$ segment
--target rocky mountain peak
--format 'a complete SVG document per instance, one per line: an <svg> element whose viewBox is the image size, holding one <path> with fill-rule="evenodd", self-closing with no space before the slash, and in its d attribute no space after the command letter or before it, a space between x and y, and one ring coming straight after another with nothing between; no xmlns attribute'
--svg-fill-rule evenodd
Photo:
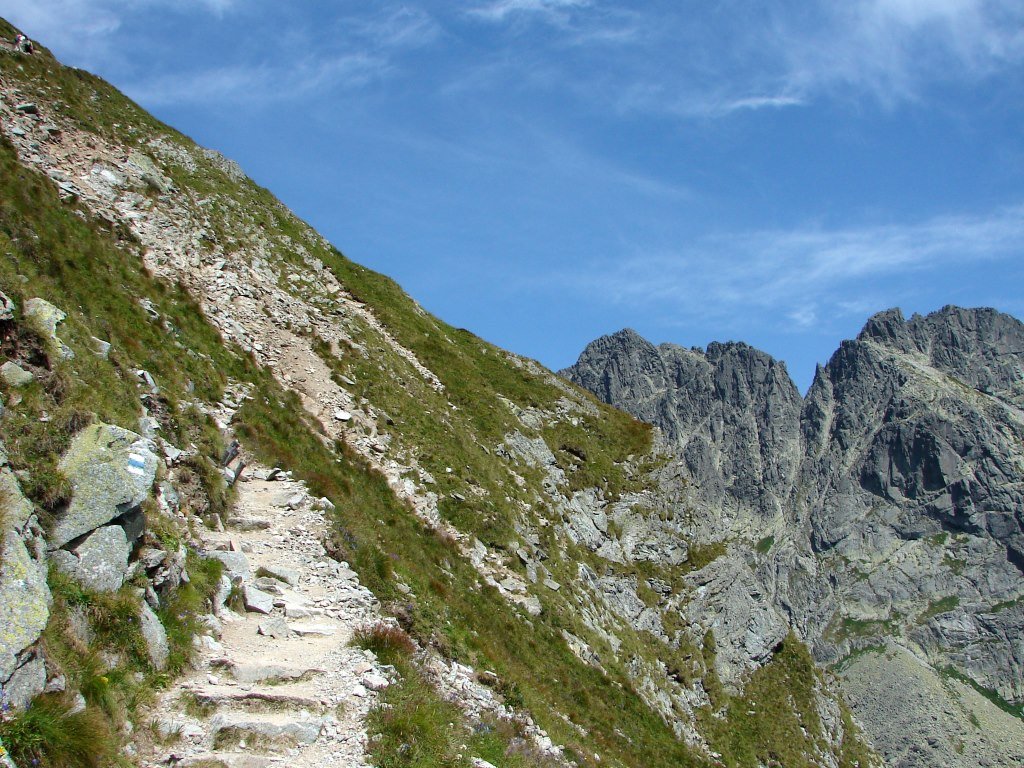
<svg viewBox="0 0 1024 768"><path fill-rule="evenodd" d="M910 674L899 653L915 658L935 676L926 684L941 692L950 669L1002 702L1024 702L1021 648L1011 640L1024 624L1024 527L1021 473L1024 462L1024 323L992 309L948 306L930 314L907 317L896 307L871 316L855 339L843 341L825 366L819 366L806 398L800 398L783 365L765 353L740 343L710 344L704 353L665 343L656 349L634 339L631 343L664 378L645 380L645 398L627 397L636 388L628 368L612 366L591 348L564 374L578 383L605 380L601 398L663 428L677 457L676 470L694 490L710 520L701 532L725 530L747 542L739 551L765 553L756 571L773 601L813 646L818 662L841 665L854 688L862 674L896 687L913 677L920 687L923 673ZM878 702L855 711L877 729L878 744L891 741L896 730L926 728L914 709L882 713ZM891 764L920 765L916 758L893 747ZM899 649L868 663L857 655L879 647ZM983 747L986 758L1004 765L999 748ZM945 738L940 726L929 739Z"/></svg>

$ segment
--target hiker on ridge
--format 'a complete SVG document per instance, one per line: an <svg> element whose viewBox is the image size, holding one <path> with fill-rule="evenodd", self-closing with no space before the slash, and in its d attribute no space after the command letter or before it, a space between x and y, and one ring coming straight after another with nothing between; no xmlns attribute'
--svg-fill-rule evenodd
<svg viewBox="0 0 1024 768"><path fill-rule="evenodd" d="M32 41L22 34L18 34L15 39L15 48L20 51L27 54L32 54L34 50Z"/></svg>

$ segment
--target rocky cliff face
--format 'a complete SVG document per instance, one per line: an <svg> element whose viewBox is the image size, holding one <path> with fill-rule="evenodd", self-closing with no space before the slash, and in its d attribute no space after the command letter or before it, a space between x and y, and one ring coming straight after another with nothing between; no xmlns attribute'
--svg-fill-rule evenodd
<svg viewBox="0 0 1024 768"><path fill-rule="evenodd" d="M1021 537L1024 503L1024 324L995 310L949 308L907 321L897 309L873 316L856 339L844 342L826 366L820 369L802 402L780 363L743 345L711 345L705 353L666 345L656 348L629 330L594 342L564 374L603 399L661 427L677 458L680 479L694 483L702 502L717 513L709 525L745 538L757 554L756 572L777 609L811 642L819 663L855 666L862 655L902 647L931 670L966 679L1019 716L1024 697L1020 635L1024 613ZM986 757L1008 764L1021 750L1005 752L1001 736L989 733ZM894 722L894 717L878 718L867 699L860 699L865 723ZM931 754L925 746L923 753L887 753L896 765ZM939 728L927 736L944 745L949 737ZM879 732L875 742L883 745L888 736Z"/></svg>
<svg viewBox="0 0 1024 768"><path fill-rule="evenodd" d="M684 462L702 503L718 505L728 516L754 512L757 519L742 522L759 528L781 515L797 476L801 457L799 419L802 400L783 363L743 343L712 344L704 351L667 344L655 347L630 329L592 342L575 366L562 373L611 404L661 428L667 441Z"/></svg>

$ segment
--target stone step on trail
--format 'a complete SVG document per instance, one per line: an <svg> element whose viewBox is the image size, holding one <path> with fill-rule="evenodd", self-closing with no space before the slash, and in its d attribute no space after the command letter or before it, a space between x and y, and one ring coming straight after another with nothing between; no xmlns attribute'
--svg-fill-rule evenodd
<svg viewBox="0 0 1024 768"><path fill-rule="evenodd" d="M218 673L223 672L239 683L246 684L255 684L262 683L270 685L292 682L300 682L309 680L326 672L322 669L313 667L297 666L289 666L256 662L244 664L238 664L228 659L218 659L211 662L211 668Z"/></svg>
<svg viewBox="0 0 1024 768"><path fill-rule="evenodd" d="M321 700L311 697L269 689L260 689L240 690L235 686L195 686L186 690L200 706L248 712L280 712L285 711L300 712L304 711L316 715L324 715L328 708Z"/></svg>
<svg viewBox="0 0 1024 768"><path fill-rule="evenodd" d="M288 758L252 754L243 752L220 752L216 753L207 753L186 757L174 763L177 768L269 768L273 766L286 766L290 764Z"/></svg>
<svg viewBox="0 0 1024 768"><path fill-rule="evenodd" d="M328 721L325 717L287 713L217 713L209 720L209 731L215 751L226 748L231 749L245 745L245 749L268 752L277 749L286 749L315 743Z"/></svg>

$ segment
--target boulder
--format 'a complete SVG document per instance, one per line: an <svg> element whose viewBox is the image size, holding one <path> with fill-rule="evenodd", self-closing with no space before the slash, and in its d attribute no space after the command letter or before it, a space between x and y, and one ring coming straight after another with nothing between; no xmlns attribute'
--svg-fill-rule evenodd
<svg viewBox="0 0 1024 768"><path fill-rule="evenodd" d="M140 605L139 614L141 631L147 645L147 651L151 662L156 670L162 670L166 667L169 657L169 645L165 629L157 616L146 602L142 601Z"/></svg>
<svg viewBox="0 0 1024 768"><path fill-rule="evenodd" d="M111 343L94 336L90 338L90 344L95 355L104 359L108 359L110 351L112 346Z"/></svg>
<svg viewBox="0 0 1024 768"><path fill-rule="evenodd" d="M151 158L137 151L131 151L128 160L129 165L134 167L139 173L139 177L143 183L154 188L163 194L167 194L173 190L173 183L162 172Z"/></svg>
<svg viewBox="0 0 1024 768"><path fill-rule="evenodd" d="M16 655L36 641L47 624L52 597L46 579L46 567L32 558L20 536L12 531L7 531L3 539L3 555L0 564L0 680L6 680L17 669Z"/></svg>
<svg viewBox="0 0 1024 768"><path fill-rule="evenodd" d="M49 537L49 546L55 549L139 507L149 494L155 477L158 461L153 444L135 433L116 426L98 423L87 427L77 434L59 466L72 483L73 496L67 512L55 525Z"/></svg>
<svg viewBox="0 0 1024 768"><path fill-rule="evenodd" d="M54 551L51 556L59 568L80 583L86 589L97 592L112 592L120 588L127 572L130 548L124 531L118 524L99 528L71 550L62 549Z"/></svg>
<svg viewBox="0 0 1024 768"><path fill-rule="evenodd" d="M34 380L34 374L22 368L17 364L12 361L6 361L0 368L0 377L8 386L16 388L26 386Z"/></svg>
<svg viewBox="0 0 1024 768"><path fill-rule="evenodd" d="M261 566L261 571L265 572L265 574L273 578L284 582L293 587L299 585L300 575L296 570L273 565Z"/></svg>
<svg viewBox="0 0 1024 768"><path fill-rule="evenodd" d="M74 357L74 353L57 335L57 327L67 317L66 313L48 302L40 298L31 298L26 301L23 310L25 320L45 338L50 349L65 359L70 359Z"/></svg>
<svg viewBox="0 0 1024 768"><path fill-rule="evenodd" d="M258 626L258 634L276 639L281 638L287 638L290 632L289 628L285 620L279 617L273 617L261 622Z"/></svg>

